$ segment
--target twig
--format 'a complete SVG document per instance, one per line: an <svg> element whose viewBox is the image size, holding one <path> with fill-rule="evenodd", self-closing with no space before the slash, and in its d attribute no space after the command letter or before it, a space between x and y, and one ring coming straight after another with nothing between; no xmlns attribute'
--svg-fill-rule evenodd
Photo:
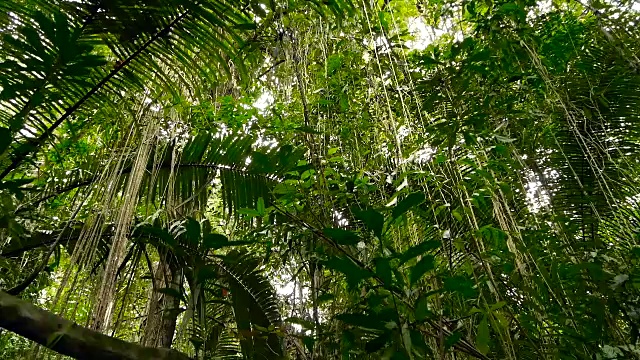
<svg viewBox="0 0 640 360"><path fill-rule="evenodd" d="M258 75L257 78L259 79L274 69L278 66L285 62L285 61L283 58L275 63L266 70Z"/></svg>

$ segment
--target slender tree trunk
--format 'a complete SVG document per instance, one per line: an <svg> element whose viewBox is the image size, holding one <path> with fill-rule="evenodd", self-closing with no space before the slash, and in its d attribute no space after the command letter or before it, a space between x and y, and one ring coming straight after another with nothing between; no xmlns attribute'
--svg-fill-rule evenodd
<svg viewBox="0 0 640 360"><path fill-rule="evenodd" d="M179 298L159 289L171 289L179 292L181 287L181 277L177 268L167 256L163 256L160 261L155 271L153 289L148 303L147 318L142 339L141 344L145 346L169 348L171 347L176 327L179 303Z"/></svg>
<svg viewBox="0 0 640 360"><path fill-rule="evenodd" d="M73 322L41 309L28 302L0 291L0 327L6 329L51 349L61 354L79 359L102 360L146 360L150 359L167 360L189 360L188 356L175 350L146 347L111 337L89 329L79 326Z"/></svg>

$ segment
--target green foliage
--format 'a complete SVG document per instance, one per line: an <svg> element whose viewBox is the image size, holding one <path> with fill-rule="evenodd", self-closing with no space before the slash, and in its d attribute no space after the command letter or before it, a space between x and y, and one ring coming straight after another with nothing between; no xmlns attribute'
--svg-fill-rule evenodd
<svg viewBox="0 0 640 360"><path fill-rule="evenodd" d="M396 219L404 214L412 208L423 203L427 197L422 193L411 193L404 199L398 203L392 212L392 219Z"/></svg>
<svg viewBox="0 0 640 360"><path fill-rule="evenodd" d="M354 214L357 219L361 220L370 231L373 231L374 235L381 239L384 225L384 218L382 214L373 209L369 209L363 210L354 209Z"/></svg>
<svg viewBox="0 0 640 360"><path fill-rule="evenodd" d="M336 228L328 228L323 230L324 235L328 236L330 238L335 241L339 245L355 245L361 240L358 234L352 231Z"/></svg>
<svg viewBox="0 0 640 360"><path fill-rule="evenodd" d="M640 293L639 211L640 77L638 15L631 2L605 3L554 2L549 7L530 1L384 1L364 4L346 1L100 1L13 1L0 4L0 99L0 288L11 288L31 278L23 294L51 309L85 323L100 300L92 297L106 280L106 269L114 269L112 335L135 340L164 332L171 345L195 358L412 359L433 358L478 359L627 359L638 357ZM0 337L0 353L10 357L28 357L25 344L5 332ZM152 309L158 309L163 320L154 325Z"/></svg>
<svg viewBox="0 0 640 360"><path fill-rule="evenodd" d="M224 267L227 274L237 328L240 334L240 342L244 357L250 359L279 359L283 357L281 340L278 334L278 327L281 321L279 312L275 297L268 281L257 269L253 268L256 264L244 254L232 251L226 258Z"/></svg>

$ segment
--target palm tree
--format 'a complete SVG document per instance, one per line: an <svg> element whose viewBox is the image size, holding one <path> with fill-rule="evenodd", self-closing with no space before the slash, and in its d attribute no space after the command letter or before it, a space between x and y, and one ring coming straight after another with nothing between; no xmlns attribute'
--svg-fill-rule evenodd
<svg viewBox="0 0 640 360"><path fill-rule="evenodd" d="M2 182L22 199L22 193L16 186L32 183L32 190L39 189L39 196L29 199L21 210L25 215L41 203L71 193L72 198L99 199L105 206L93 216L86 217L82 230L72 245L75 263L81 266L104 266L99 298L89 326L103 332L109 325L119 267L135 253L139 259L142 250L135 246L128 250L130 226L138 200L154 206L165 204L171 207L167 219L180 219L205 206L212 179L218 176L222 183L222 193L229 213L270 200L268 188L295 155L290 147L282 147L271 156L252 150L255 137L242 135L176 133L180 124L187 124L186 119L174 118L175 123L154 113L148 105L154 97L195 100L197 92L220 83L225 76L242 81L250 74L252 68L263 56L255 45L259 36L269 33L276 13L286 9L274 3L212 1L196 2L121 2L117 1L75 2L11 1L0 6L7 15L2 18L2 93L0 122ZM50 143L56 147L97 127L128 126L130 133L116 131L111 144L117 152L96 154L80 165L74 174L55 181L55 168L38 154ZM62 319L49 316L7 318L3 326L65 354L82 357L89 350L107 356L109 349L87 339L98 335L85 328L71 336L64 332L53 342L55 324L67 324ZM80 206L53 240L46 236L3 253L15 255L35 247L46 246L44 260L21 283L9 290L14 296L28 287L45 268L48 260L68 234L67 230L80 211ZM237 316L243 313L238 306L248 306L245 293L250 290L242 279L253 274L244 262L227 265L225 273L237 275L228 286L235 287L234 298ZM169 325L148 325L148 334L166 326L165 332L152 339L146 335L142 343L170 347L177 314ZM152 273L171 274L169 284L177 278L176 255L157 249L162 263ZM3 312L33 308L3 294ZM96 114L119 118L133 103L137 110L111 124L95 124ZM33 180L43 168L50 168L53 183L45 184ZM118 356L149 356L143 351L127 345ZM25 238L24 228L12 219L11 236ZM151 308L178 304L175 299L163 302L152 296ZM256 346L243 343L243 352L262 353ZM329 6L334 12L347 5L339 2ZM38 333L28 329L39 321L43 322ZM198 89L190 87L195 78L205 86ZM97 252L93 250L96 238L102 245ZM316 10L323 11L326 6L312 3ZM161 127L172 133L161 138ZM173 351L161 356L183 356ZM247 316L250 321L257 313L253 310ZM245 159L254 159L251 164L245 166ZM143 146L134 147L136 140Z"/></svg>
<svg viewBox="0 0 640 360"><path fill-rule="evenodd" d="M220 2L14 2L3 4L0 97L0 265L9 269L0 281L9 293L40 300L39 291L54 291L46 306L60 318L1 292L0 325L65 354L81 357L87 347L103 353L118 347L120 356L274 359L364 358L514 359L638 358L638 166L638 15L629 4L554 2L550 8L524 1L368 2ZM422 49L406 49L414 21L438 35ZM274 105L257 110L253 100L272 97ZM292 294L275 294L275 285L284 280ZM118 335L141 345L116 341ZM76 328L62 317L84 324Z"/></svg>

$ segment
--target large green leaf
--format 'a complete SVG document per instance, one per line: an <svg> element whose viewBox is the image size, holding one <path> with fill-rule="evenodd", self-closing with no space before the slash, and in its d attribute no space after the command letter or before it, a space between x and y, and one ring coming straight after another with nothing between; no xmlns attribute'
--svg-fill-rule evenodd
<svg viewBox="0 0 640 360"><path fill-rule="evenodd" d="M405 198L398 203L394 208L392 212L392 219L396 219L404 214L412 208L423 203L426 198L423 192L415 192L410 194Z"/></svg>
<svg viewBox="0 0 640 360"><path fill-rule="evenodd" d="M229 285L237 328L241 336L240 342L244 356L253 359L281 359L283 355L283 348L282 339L274 332L269 332L268 328L280 327L281 319L276 299L273 289L262 273L256 267L258 263L247 254L234 251L225 258L223 267L227 274L227 280Z"/></svg>
<svg viewBox="0 0 640 360"><path fill-rule="evenodd" d="M339 245L356 245L360 240L358 234L352 231L342 229L338 228L327 228L323 230L324 234L333 240Z"/></svg>
<svg viewBox="0 0 640 360"><path fill-rule="evenodd" d="M384 224L384 216L375 210L373 209L368 209L364 210L354 209L353 211L356 218L362 221L368 229L372 231L378 238L382 238L382 232Z"/></svg>
<svg viewBox="0 0 640 360"><path fill-rule="evenodd" d="M412 285L415 285L422 277L425 274L429 271L435 269L435 260L434 256L430 255L425 255L410 269L410 281Z"/></svg>
<svg viewBox="0 0 640 360"><path fill-rule="evenodd" d="M325 261L324 264L327 268L335 270L340 272L344 274L346 278L348 285L350 289L355 289L362 280L369 278L373 275L360 267L350 259L347 258L334 256Z"/></svg>
<svg viewBox="0 0 640 360"><path fill-rule="evenodd" d="M385 329L385 322L381 320L381 319L374 315L347 313L336 315L336 319L337 319L347 324L359 327L365 329L377 330L381 330Z"/></svg>
<svg viewBox="0 0 640 360"><path fill-rule="evenodd" d="M489 345L490 341L490 336L487 316L483 316L479 324L478 325L476 339L476 345L479 351L484 354L488 353L490 349Z"/></svg>
<svg viewBox="0 0 640 360"><path fill-rule="evenodd" d="M12 138L11 133L9 129L4 127L0 127L0 159L2 158L1 157L4 153L6 149L10 146Z"/></svg>
<svg viewBox="0 0 640 360"><path fill-rule="evenodd" d="M416 257L424 254L430 251L439 248L442 242L435 240L428 240L420 243L416 245L411 247L401 254L399 256L399 265L401 265L412 259Z"/></svg>

